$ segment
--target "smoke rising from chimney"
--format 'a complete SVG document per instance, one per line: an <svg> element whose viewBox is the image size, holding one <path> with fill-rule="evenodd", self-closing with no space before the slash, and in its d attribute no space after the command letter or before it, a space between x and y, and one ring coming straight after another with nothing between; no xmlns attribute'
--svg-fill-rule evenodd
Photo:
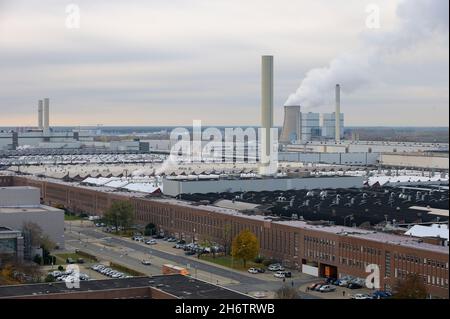
<svg viewBox="0 0 450 319"><path fill-rule="evenodd" d="M309 70L296 92L290 95L284 105L295 105L299 104L306 108L313 108L328 105L336 83L341 83L343 93L351 93L364 86L368 86L373 80L373 74L386 58L401 51L412 48L419 43L437 34L445 37L448 46L449 16L449 1L423 0L404 0L397 6L396 13L399 22L394 30L382 32L382 29L372 30L361 34L361 48L357 50L343 54L333 59L328 66Z"/></svg>

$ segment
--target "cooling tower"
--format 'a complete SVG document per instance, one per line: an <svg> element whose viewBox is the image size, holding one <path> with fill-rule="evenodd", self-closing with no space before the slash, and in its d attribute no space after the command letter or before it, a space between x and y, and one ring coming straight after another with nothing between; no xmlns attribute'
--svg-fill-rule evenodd
<svg viewBox="0 0 450 319"><path fill-rule="evenodd" d="M43 123L44 131L47 132L49 131L49 98L45 98L44 101L44 110Z"/></svg>
<svg viewBox="0 0 450 319"><path fill-rule="evenodd" d="M335 142L338 143L339 143L341 138L340 133L341 132L340 127L340 85L338 84L336 84L335 95L335 104L336 102L335 111Z"/></svg>
<svg viewBox="0 0 450 319"><path fill-rule="evenodd" d="M299 105L289 106L291 105L284 105L284 120L282 132L280 139L280 143L289 144L294 141L301 140L301 118L300 109L301 109Z"/></svg>
<svg viewBox="0 0 450 319"><path fill-rule="evenodd" d="M39 100L38 103L38 127L39 129L43 129L43 100Z"/></svg>

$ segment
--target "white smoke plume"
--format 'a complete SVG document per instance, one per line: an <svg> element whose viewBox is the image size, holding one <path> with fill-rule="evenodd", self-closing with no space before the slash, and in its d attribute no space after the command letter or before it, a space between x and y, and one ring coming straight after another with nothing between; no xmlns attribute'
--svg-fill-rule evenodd
<svg viewBox="0 0 450 319"><path fill-rule="evenodd" d="M369 85L373 79L373 72L382 62L388 56L409 48L437 34L444 35L448 42L449 22L449 0L402 0L397 7L396 14L399 22L394 30L387 32L368 32L361 34L362 49L344 54L333 59L326 67L309 70L296 92L290 95L284 105L301 105L307 109L326 105L334 91L334 87L337 83L341 84L341 90L345 93L351 93L363 86Z"/></svg>

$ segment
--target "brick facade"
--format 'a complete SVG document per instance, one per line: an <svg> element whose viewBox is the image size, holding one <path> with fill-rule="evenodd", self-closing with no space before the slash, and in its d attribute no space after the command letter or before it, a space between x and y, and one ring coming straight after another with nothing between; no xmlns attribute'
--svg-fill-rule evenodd
<svg viewBox="0 0 450 319"><path fill-rule="evenodd" d="M376 264L380 269L381 288L393 287L397 279L404 278L407 273L416 273L422 277L431 295L448 299L448 250L437 251L360 238L316 230L307 229L291 225L253 219L240 214L233 215L216 213L197 206L181 205L143 198L135 198L62 184L29 179L24 177L14 177L14 186L25 185L40 187L44 203L52 205L63 205L72 211L101 215L114 200L131 200L135 207L136 221L142 224L154 223L159 229L187 240L209 239L222 244L228 244L234 236L244 229L250 229L259 239L261 254L267 257L272 257L282 260L288 266L299 269L306 263L317 265L320 275L325 275L330 266L336 276L350 275L364 278L368 275L365 271L367 264Z"/></svg>

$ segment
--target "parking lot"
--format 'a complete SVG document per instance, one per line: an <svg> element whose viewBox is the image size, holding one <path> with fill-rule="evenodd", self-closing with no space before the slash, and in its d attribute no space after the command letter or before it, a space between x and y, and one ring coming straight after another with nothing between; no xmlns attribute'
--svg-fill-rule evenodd
<svg viewBox="0 0 450 319"><path fill-rule="evenodd" d="M300 287L300 291L304 292L322 299L377 299L377 296L373 297L372 298L372 294L376 291L364 287L356 289L352 289L345 287L334 285L325 284L324 280L317 279L319 280L312 282L314 283L305 284ZM312 289L314 285L319 283L323 285L320 287L327 286L325 290L320 291Z"/></svg>

